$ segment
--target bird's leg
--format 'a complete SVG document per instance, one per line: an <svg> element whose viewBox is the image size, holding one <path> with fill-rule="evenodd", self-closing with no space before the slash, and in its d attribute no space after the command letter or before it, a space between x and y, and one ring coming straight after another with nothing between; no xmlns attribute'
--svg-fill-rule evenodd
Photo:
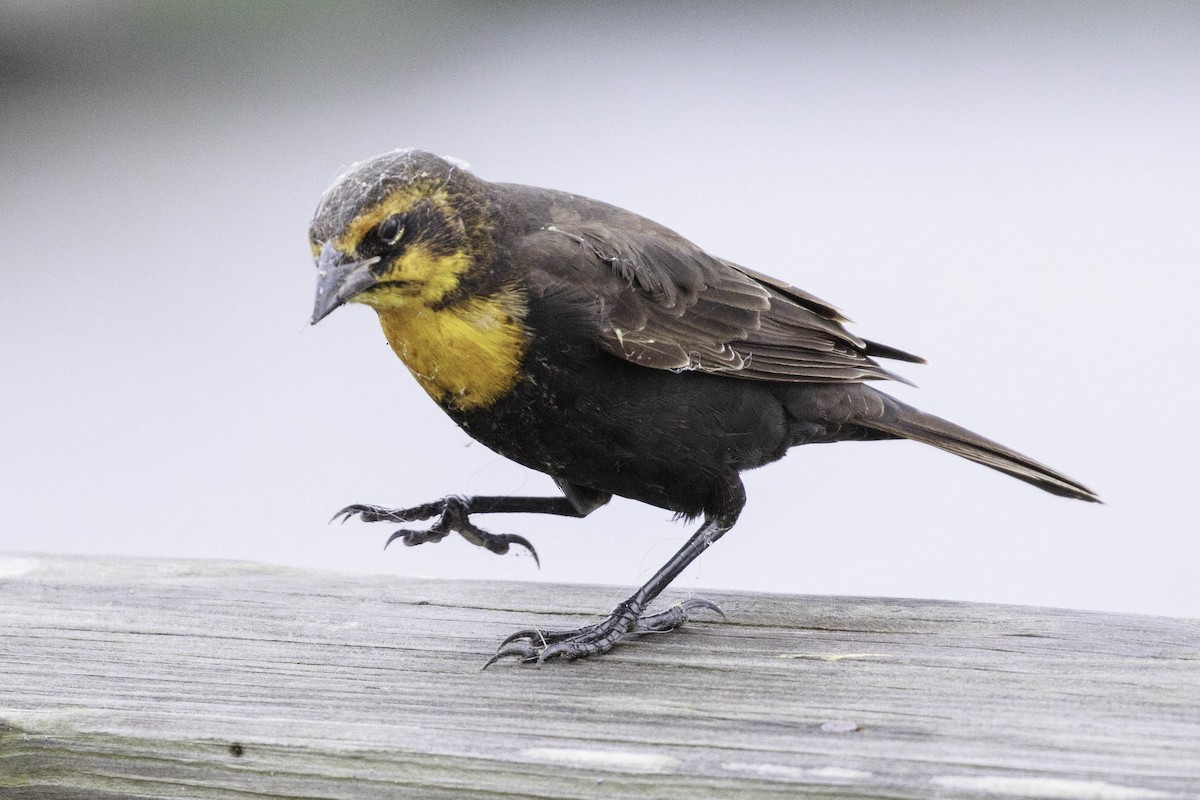
<svg viewBox="0 0 1200 800"><path fill-rule="evenodd" d="M701 608L722 612L716 605L706 600L692 599L665 611L651 615L644 615L645 609L690 563L733 526L735 514L706 518L704 524L658 572L629 598L617 606L604 621L569 631L542 631L531 629L518 631L503 641L495 656L486 663L484 668L506 657L513 657L522 662L541 662L553 659L570 660L609 652L624 636L673 630L687 622L689 612Z"/></svg>
<svg viewBox="0 0 1200 800"><path fill-rule="evenodd" d="M350 505L337 512L331 521L338 520L343 522L355 516L365 522L383 522L406 523L438 517L428 530L402 529L394 532L385 543L385 547L400 538L407 547L440 541L451 532L458 533L469 542L497 554L505 554L513 544L525 547L540 565L536 551L528 539L514 534L492 534L470 523L469 516L473 513L537 513L581 517L593 509L581 508L568 497L552 497L462 496L452 495L436 501L405 509L393 509L363 504Z"/></svg>

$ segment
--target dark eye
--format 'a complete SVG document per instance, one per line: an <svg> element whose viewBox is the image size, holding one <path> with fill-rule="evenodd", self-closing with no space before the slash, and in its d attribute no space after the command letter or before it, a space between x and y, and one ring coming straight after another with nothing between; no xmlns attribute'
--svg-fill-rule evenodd
<svg viewBox="0 0 1200 800"><path fill-rule="evenodd" d="M394 215L389 217L379 224L376 229L376 235L381 242L389 246L393 245L400 239L404 232L404 226L400 215Z"/></svg>

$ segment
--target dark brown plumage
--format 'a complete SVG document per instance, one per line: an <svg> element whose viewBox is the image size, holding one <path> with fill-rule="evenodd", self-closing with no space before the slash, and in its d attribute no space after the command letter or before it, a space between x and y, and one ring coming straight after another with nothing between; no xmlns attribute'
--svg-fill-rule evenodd
<svg viewBox="0 0 1200 800"><path fill-rule="evenodd" d="M420 151L400 151L357 165L329 189L314 219L310 234L320 273L314 323L347 300L375 307L391 345L424 387L465 431L500 454L555 478L563 498L451 498L403 510L351 505L341 515L400 522L438 517L431 530L394 533L410 545L437 540L454 531L498 553L525 539L483 532L468 520L472 513L524 512L584 516L618 494L706 521L669 564L601 623L571 632L522 631L505 641L497 655L529 660L578 657L605 652L626 634L677 628L703 600L648 616L646 607L687 564L732 526L746 500L739 473L778 459L797 444L904 437L934 445L1063 496L1095 501L1095 493L1052 469L970 431L901 403L863 383L897 377L879 365L876 358L921 362L917 356L852 335L834 306L783 282L708 254L676 233L638 215L584 197L518 185L487 183L446 161Z"/></svg>

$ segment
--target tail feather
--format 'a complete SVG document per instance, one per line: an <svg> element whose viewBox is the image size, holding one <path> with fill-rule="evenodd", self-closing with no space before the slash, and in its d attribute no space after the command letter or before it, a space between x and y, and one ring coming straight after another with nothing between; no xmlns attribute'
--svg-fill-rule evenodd
<svg viewBox="0 0 1200 800"><path fill-rule="evenodd" d="M885 409L882 416L868 420L856 420L858 424L893 436L919 441L992 468L1057 495L1092 502L1101 502L1097 494L1078 482L1028 457L955 424L907 405L887 395L876 393L883 399Z"/></svg>

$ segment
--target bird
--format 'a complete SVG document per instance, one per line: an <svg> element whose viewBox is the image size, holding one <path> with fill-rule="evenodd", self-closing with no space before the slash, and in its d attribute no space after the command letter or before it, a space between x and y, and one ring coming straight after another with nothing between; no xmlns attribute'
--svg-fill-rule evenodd
<svg viewBox="0 0 1200 800"><path fill-rule="evenodd" d="M534 546L521 535L491 533L474 524L475 515L521 512L583 518L617 496L668 510L685 521L701 521L689 539L648 581L598 622L570 630L523 629L504 639L484 668L504 658L530 664L598 656L641 634L677 630L697 611L721 612L715 604L697 596L653 613L651 603L687 566L733 527L747 499L740 473L778 460L795 446L853 440L906 439L926 443L1064 497L1099 503L1098 494L1060 472L953 423L916 409L869 384L902 379L879 361L925 363L919 356L857 336L836 306L783 281L710 254L664 225L610 204L561 191L481 180L463 161L405 148L354 163L323 193L308 230L318 279L311 325L349 302L374 309L388 343L422 388L463 431L493 451L555 481L559 496L450 496L404 509L353 503L333 518L401 524L433 520L426 529L400 528L388 537L411 546L441 541L452 532L496 554Z"/></svg>

